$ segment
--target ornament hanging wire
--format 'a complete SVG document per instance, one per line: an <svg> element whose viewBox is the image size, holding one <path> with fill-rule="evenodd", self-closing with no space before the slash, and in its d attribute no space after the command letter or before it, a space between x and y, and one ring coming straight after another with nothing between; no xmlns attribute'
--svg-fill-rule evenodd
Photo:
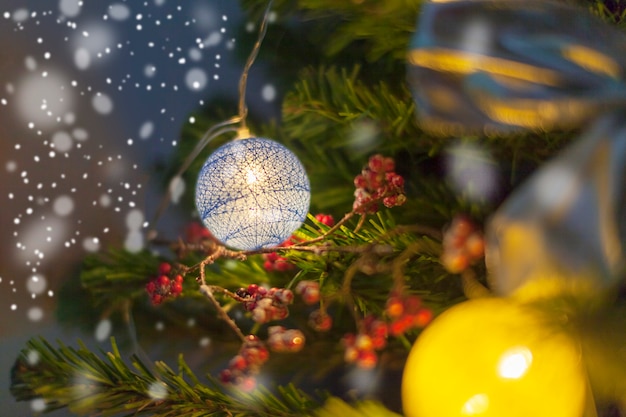
<svg viewBox="0 0 626 417"><path fill-rule="evenodd" d="M238 133L235 140L242 139L250 137L250 132L247 126L246 119L248 111L245 100L248 76L252 66L258 54L266 34L273 0L269 0L263 15L259 29L257 39L246 61L239 81L238 90L238 115L216 124L207 130L191 152L186 158L175 175L170 181L165 195L161 200L152 220L149 224L150 228L147 235L149 240L154 240L158 234L155 227L171 200L174 187L182 181L182 176L205 147L214 139L227 133L234 132Z"/></svg>

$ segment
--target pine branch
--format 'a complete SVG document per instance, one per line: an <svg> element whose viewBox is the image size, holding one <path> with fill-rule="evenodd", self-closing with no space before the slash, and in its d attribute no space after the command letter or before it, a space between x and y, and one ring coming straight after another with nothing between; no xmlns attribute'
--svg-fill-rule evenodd
<svg viewBox="0 0 626 417"><path fill-rule="evenodd" d="M360 69L357 65L351 70L334 68L307 69L303 71L300 80L286 96L283 103L282 141L297 153L307 170L312 184L312 206L321 211L330 211L335 215L341 214L332 211L333 207L347 207L351 202L354 176L362 169L368 155L377 152L392 156L399 154L413 155L430 151L434 141L426 138L416 126L414 118L414 106L407 90L399 86L399 92L392 91L392 87L383 82L370 87L360 79ZM415 161L413 156L408 165ZM324 184L334 184L325 188Z"/></svg>
<svg viewBox="0 0 626 417"><path fill-rule="evenodd" d="M317 417L334 417L338 416L345 417L400 417L400 415L390 411L378 403L373 401L365 401L352 406L337 398L330 398L325 404L323 408L318 411L315 415Z"/></svg>
<svg viewBox="0 0 626 417"><path fill-rule="evenodd" d="M414 105L410 97L410 92L400 84L392 86L385 81L381 81L371 86L360 80L361 67L355 66L350 70L333 67L309 68L303 71L299 81L283 101L284 131L290 137L299 137L304 142L319 135L321 131L346 126L350 127L355 122L366 119L376 121L382 134L395 142L396 148L400 145L403 137L423 136L414 119ZM350 144L351 138L348 134L342 141L336 142L345 145Z"/></svg>
<svg viewBox="0 0 626 417"><path fill-rule="evenodd" d="M421 0L390 0L382 2L377 0L369 0L357 2L326 0L276 0L272 8L281 16L298 14L301 19L306 20L312 19L318 21L322 24L329 21L333 23L325 27L324 39L318 39L322 45L326 45L326 54L336 57L341 52L359 47L359 43L365 42L366 57L371 63L387 57L403 60L410 36L414 29ZM261 12L261 4L253 0L243 0L242 5L254 17L258 17Z"/></svg>
<svg viewBox="0 0 626 417"><path fill-rule="evenodd" d="M105 306L112 310L131 299L135 299L145 295L145 285L148 281L148 277L156 272L160 259L146 250L138 253L131 253L122 249L111 248L104 254L100 253L87 256L84 261L80 276L82 286L93 295L93 301L96 306Z"/></svg>
<svg viewBox="0 0 626 417"><path fill-rule="evenodd" d="M113 338L111 352L92 353L81 341L77 350L60 342L57 348L44 339L31 339L22 352L13 369L11 391L18 400L23 401L41 398L46 402L46 412L65 407L77 415L92 415L111 416L124 413L128 416L139 416L148 415L160 417L179 416L294 416L310 415L320 404L307 394L291 385L277 388L274 394L264 387L247 394L235 389L229 390L210 377L207 384L202 384L180 356L177 372L161 361L148 365L135 356L130 357L131 367L124 361Z"/></svg>

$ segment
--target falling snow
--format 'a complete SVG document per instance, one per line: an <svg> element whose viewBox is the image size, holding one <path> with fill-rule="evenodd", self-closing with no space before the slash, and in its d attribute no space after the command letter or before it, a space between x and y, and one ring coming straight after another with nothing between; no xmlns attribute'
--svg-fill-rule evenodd
<svg viewBox="0 0 626 417"><path fill-rule="evenodd" d="M5 180L0 188L4 202L2 216L7 269L12 279L0 279L0 287L6 299L0 306L16 318L32 325L47 323L55 315L50 311L64 279L71 275L84 255L101 251L110 243L120 244L133 253L144 249L147 221L158 203L152 191L159 187L151 174L157 164L169 157L178 145L182 124L197 122L188 114L197 112L212 96L231 90L236 94L240 65L233 53L236 42L233 28L238 25L239 11L230 2L191 0L185 3L164 0L91 2L81 0L57 0L19 7L18 0L6 0L0 7L0 38L4 43L7 66L0 75L0 107L7 118L5 146L0 154ZM114 330L110 320L102 320L93 328L93 340L105 342ZM172 182L172 201L177 202L186 191L184 181ZM268 84L261 93L264 100L273 102L277 92ZM161 386L153 386L148 393L156 399L164 398L167 393ZM35 399L29 405L34 413L47 409L44 400ZM200 346L209 346L210 339L200 340ZM156 330L164 330L164 323L156 322ZM40 358L28 356L34 366Z"/></svg>
<svg viewBox="0 0 626 417"><path fill-rule="evenodd" d="M109 17L115 20L119 21L123 21L129 18L131 13L129 7L122 3L114 3L108 7L108 11L107 12Z"/></svg>
<svg viewBox="0 0 626 417"><path fill-rule="evenodd" d="M38 413L42 412L46 410L46 405L45 400L44 400L40 398L36 398L31 401L31 407L32 411Z"/></svg>
<svg viewBox="0 0 626 417"><path fill-rule="evenodd" d="M96 326L94 334L94 338L98 341L104 341L109 338L113 327L111 321L107 319L103 319Z"/></svg>
<svg viewBox="0 0 626 417"><path fill-rule="evenodd" d="M35 274L28 279L26 286L29 293L37 295L43 294L45 292L47 284L46 278L39 274Z"/></svg>
<svg viewBox="0 0 626 417"><path fill-rule="evenodd" d="M261 93L262 99L267 102L271 102L275 100L277 94L276 89L273 85L269 84L267 84L262 88Z"/></svg>
<svg viewBox="0 0 626 417"><path fill-rule="evenodd" d="M165 384L159 381L155 381L149 386L148 391L148 395L153 399L158 400L162 400L166 399L168 394L167 387Z"/></svg>

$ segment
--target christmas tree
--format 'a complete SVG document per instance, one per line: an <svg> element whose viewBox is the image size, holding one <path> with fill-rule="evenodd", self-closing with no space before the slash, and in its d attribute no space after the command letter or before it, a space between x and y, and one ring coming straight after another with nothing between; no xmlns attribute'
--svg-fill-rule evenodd
<svg viewBox="0 0 626 417"><path fill-rule="evenodd" d="M188 225L171 236L160 231L160 208L146 207L146 217L154 215L146 249L136 252L113 246L85 258L77 283L68 284L62 305L61 317L80 326L79 318L102 317L124 323L130 334L112 337L109 351L95 352L85 345L32 338L11 369L12 393L19 400L42 399L45 411L67 408L76 415L233 416L364 416L424 415L411 398L423 391L435 404L454 403L468 385L482 386L482 354L504 341L508 360L498 362L504 380L522 380L528 367L531 386L513 394L527 403L531 415L612 416L626 414L626 370L623 289L624 261L624 137L613 140L613 156L587 167L575 166L593 178L591 190L618 183L599 197L579 197L603 215L614 216L618 249L603 286L594 272L564 273L559 263L579 250L563 233L580 213L553 219L549 226L522 223L518 232L503 202L533 199L519 188L570 145L595 120L623 106L623 58L608 55L623 22L623 4L600 0L575 6L532 4L540 17L580 15L606 30L566 57L582 74L611 80L616 97L594 96L601 88L581 76L578 84L544 83L527 62L518 76L503 52L475 72L516 80L495 87L478 78L477 86L486 90L483 103L502 93L501 107L514 116L498 119L494 112L460 114L457 103L479 102L459 80L467 75L462 52L444 58L432 44L447 36L427 27L440 6L416 1L274 0L269 20L265 2L249 0L241 3L260 31L249 32L242 27L238 39L259 55L254 65L265 65L280 75L283 91L280 118L264 119L261 110L231 98L220 99L193 115L197 123L184 125L176 155L162 179L165 196L179 182L213 187L232 162L200 175L236 151L227 147L254 138L268 138L273 142L248 142L254 160L281 152L279 160L261 159L264 174L275 168L264 192L279 204L244 226L237 208L228 209L235 185L223 186L229 195L208 206L223 204L226 211L211 226L189 186L177 206L188 214ZM496 36L482 31L488 21L513 45L527 41L505 31L525 16L526 8L485 2L450 2L470 7L447 15L462 28L475 16L476 38ZM211 357L190 365L182 348L176 365L144 353L145 345L168 343L153 325L158 322L172 329L165 339L194 340L200 337L212 346ZM463 399L455 415L498 415L495 398L483 392ZM533 83L544 103L557 103L554 118L546 105L529 110L514 107L526 80ZM507 382L495 381L483 386L511 402ZM296 182L295 162L279 166L293 152L309 177ZM247 194L260 175L239 167ZM294 227L276 232L285 212L297 213ZM616 122L599 128L602 138L622 135ZM290 205L307 199L310 186L310 204L304 215ZM562 376L566 379L553 398L545 391ZM498 242L486 241L485 226L502 227L492 232ZM563 108L581 102L584 118ZM243 71L253 63L239 46ZM565 213L579 196L562 198ZM236 228L253 231L229 242ZM520 335L536 336L541 342L514 339ZM527 42L539 56L545 45ZM609 165L612 169L597 180L593 175ZM550 279L537 278L528 268L550 275ZM204 161L221 151L227 153L210 163ZM465 351L467 366L454 360ZM415 340L434 340L423 343L415 354ZM246 99L244 78L239 99ZM541 237L559 235L558 243ZM197 144L211 141L196 154ZM577 159L565 152L567 163Z"/></svg>

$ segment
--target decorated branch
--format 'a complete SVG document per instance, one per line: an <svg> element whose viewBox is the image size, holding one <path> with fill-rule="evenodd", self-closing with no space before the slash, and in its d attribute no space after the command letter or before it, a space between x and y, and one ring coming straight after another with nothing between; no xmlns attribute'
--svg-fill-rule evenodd
<svg viewBox="0 0 626 417"><path fill-rule="evenodd" d="M184 131L186 142L146 236L149 248L135 254L115 247L85 260L80 283L102 318L118 314L129 328L132 355L125 361L114 339L109 352L94 353L82 343L78 349L33 338L22 352L12 372L12 392L17 399L43 401L45 411L66 407L78 415L131 415L378 416L437 417L472 416L601 417L626 414L626 346L624 292L626 234L625 39L621 30L575 6L539 0L529 2L478 0L407 2L276 1L274 9L286 14L300 11L306 24L320 23L305 36L320 62L307 62L284 100L281 122L263 123L249 118L246 97L247 76L265 41L273 42L268 27L272 5L245 2L261 22L240 80L236 115L221 120L218 111L202 115L200 131ZM219 336L225 352L220 369L211 369L204 380L196 376L180 355L177 372L160 361L146 360L135 323L141 315L175 318L187 310L202 311L206 331ZM159 220L172 201L171 194L182 181L194 181L194 217L174 238L159 232ZM394 400L375 392L320 390L315 382L351 373L368 380L389 371L395 371ZM616 24L617 17L595 4L590 11ZM289 384L272 383L271 375L288 375ZM330 64L335 61L351 63L344 69ZM498 191L493 176L506 183ZM481 150L492 146L494 159Z"/></svg>

